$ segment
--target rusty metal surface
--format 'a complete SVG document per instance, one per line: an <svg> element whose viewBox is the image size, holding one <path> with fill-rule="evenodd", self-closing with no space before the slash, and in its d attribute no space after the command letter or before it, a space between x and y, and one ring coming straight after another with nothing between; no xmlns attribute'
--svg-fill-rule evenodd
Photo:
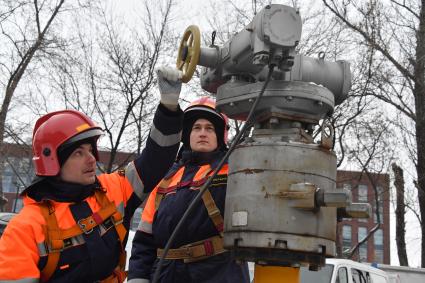
<svg viewBox="0 0 425 283"><path fill-rule="evenodd" d="M275 261L280 260L277 256L281 250L288 254L298 254L307 253L311 255L315 254L320 257L331 256L335 256L336 251L335 242L330 240L314 237L307 235L296 235L286 234L270 233L251 231L250 233L238 232L225 232L224 245L225 249L233 249L237 254L238 250L250 249L254 255L258 250L258 254L253 258L244 258L247 260L253 260L254 258L258 260L269 261ZM289 257L285 258L280 258L281 261L291 262ZM263 259L258 255L263 253ZM252 242L256 242L257 244L253 246ZM307 261L303 263L308 263Z"/></svg>
<svg viewBox="0 0 425 283"><path fill-rule="evenodd" d="M316 210L316 200L315 202L316 195L316 191L319 189L314 184L308 183L299 183L295 184L292 184L289 189L290 191L286 193L284 197L289 199L288 204L290 207L308 210Z"/></svg>
<svg viewBox="0 0 425 283"><path fill-rule="evenodd" d="M338 217L345 218L363 218L367 219L371 217L372 213L372 209L370 204L368 203L351 203L350 205L344 208L339 209L338 212Z"/></svg>
<svg viewBox="0 0 425 283"><path fill-rule="evenodd" d="M323 207L318 209L314 207L314 192L316 187L328 192L336 192L336 157L332 151L324 150L320 145L291 142L270 142L270 139L252 138L251 142L242 144L236 149L229 160L229 172L225 211L225 247L237 249L236 245L242 247L260 248L287 249L300 252L317 253L333 257L335 250L336 228L336 207ZM306 185L297 189L297 184L311 184L310 188ZM237 221L234 226L232 222L232 216L235 212L239 218L233 217L233 221Z"/></svg>

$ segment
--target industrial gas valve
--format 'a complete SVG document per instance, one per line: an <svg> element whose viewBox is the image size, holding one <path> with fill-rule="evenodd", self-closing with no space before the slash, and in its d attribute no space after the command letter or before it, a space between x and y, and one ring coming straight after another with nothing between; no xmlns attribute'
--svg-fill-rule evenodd
<svg viewBox="0 0 425 283"><path fill-rule="evenodd" d="M284 5L272 4L263 8L246 27L220 46L201 47L197 44L198 32L193 26L189 27L181 44L176 65L190 78L196 65L201 65L201 87L216 96L217 108L231 118L245 121L256 97L264 90L263 95L254 112L254 121L251 134L233 150L229 158L229 171L224 220L224 246L238 258L258 262L267 265L293 266L308 265L313 269L325 264L325 258L335 256L337 209L360 216L368 209L351 204L351 195L347 191L336 188L336 156L333 150L333 131L326 122L336 106L345 100L351 87L350 63L343 60L333 62L327 61L323 52L315 58L297 54L296 48L301 39L302 21L298 10ZM316 141L313 134L321 122L323 128L331 131L322 131L321 140Z"/></svg>

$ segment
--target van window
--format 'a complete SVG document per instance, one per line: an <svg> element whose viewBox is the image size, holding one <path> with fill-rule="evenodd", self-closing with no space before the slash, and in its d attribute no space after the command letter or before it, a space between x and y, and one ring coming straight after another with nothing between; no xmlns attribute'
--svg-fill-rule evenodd
<svg viewBox="0 0 425 283"><path fill-rule="evenodd" d="M311 271L307 269L309 268L301 267L300 270L300 282L305 283L331 283L334 265L327 264L323 267L318 271Z"/></svg>
<svg viewBox="0 0 425 283"><path fill-rule="evenodd" d="M372 283L369 277L369 273L365 271L363 271L356 269L351 269L352 277L352 279L353 283Z"/></svg>
<svg viewBox="0 0 425 283"><path fill-rule="evenodd" d="M385 277L377 274L371 273L370 272L370 276L372 280L370 281L373 283L387 283L387 281Z"/></svg>
<svg viewBox="0 0 425 283"><path fill-rule="evenodd" d="M338 269L337 277L336 279L336 283L348 283L348 276L346 267L342 267Z"/></svg>

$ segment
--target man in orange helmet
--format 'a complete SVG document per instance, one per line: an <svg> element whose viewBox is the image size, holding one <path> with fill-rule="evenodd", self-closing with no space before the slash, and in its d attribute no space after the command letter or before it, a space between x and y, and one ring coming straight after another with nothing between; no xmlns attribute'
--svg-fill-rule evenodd
<svg viewBox="0 0 425 283"><path fill-rule="evenodd" d="M128 165L126 169L115 173L96 176L96 162L99 158L96 143L102 132L101 128L94 124L92 120L82 113L72 110L66 110L49 113L37 120L33 133L33 160L35 167L36 177L32 184L23 191L24 207L18 215L12 219L0 240L0 282L123 282L125 278L125 249L131 217L136 209L167 171L174 161L179 145L181 133L181 120L183 113L177 104L181 87L180 74L172 70L161 68L158 72L158 80L161 96L161 102L157 109L145 148L139 157Z"/></svg>
<svg viewBox="0 0 425 283"><path fill-rule="evenodd" d="M132 253L129 265L128 283L149 283L156 269L160 257L166 244L189 204L198 193L200 189L214 170L227 151L227 141L228 121L226 116L216 111L215 106L215 101L206 97L193 102L184 112L184 116L182 140L183 144L180 157L163 179L150 194L142 214L142 218L133 241ZM205 282L230 283L249 282L247 263L237 263L230 253L223 249L223 220L228 168L225 164L202 197L203 202L199 202L173 243L162 266L159 282L164 283L196 283Z"/></svg>

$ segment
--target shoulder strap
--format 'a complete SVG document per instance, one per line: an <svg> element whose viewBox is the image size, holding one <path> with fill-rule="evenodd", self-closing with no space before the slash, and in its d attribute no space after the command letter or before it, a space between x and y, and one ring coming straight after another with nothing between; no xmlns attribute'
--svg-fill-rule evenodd
<svg viewBox="0 0 425 283"><path fill-rule="evenodd" d="M214 225L219 233L220 237L223 237L224 220L219 209L218 208L210 191L208 187L202 196L202 199L207 210L208 214ZM227 164L218 172L221 173L226 173L227 175ZM213 167L206 173L204 177L207 177L207 175L210 175L215 168L215 165L214 167Z"/></svg>
<svg viewBox="0 0 425 283"><path fill-rule="evenodd" d="M155 198L155 211L157 211L162 200L165 194L160 192L161 191L157 190ZM173 178L172 178L174 175L166 179L162 179L158 186L158 188L167 188L170 184Z"/></svg>
<svg viewBox="0 0 425 283"><path fill-rule="evenodd" d="M223 231L224 221L220 211L217 206L213 198L211 193L208 188L207 188L203 194L202 197L203 202L207 210L208 214L214 225L219 233L220 236L223 237ZM213 170L212 168L207 172L206 173L204 177L205 177L210 174Z"/></svg>
<svg viewBox="0 0 425 283"><path fill-rule="evenodd" d="M40 281L45 282L49 280L55 271L57 267L61 252L64 246L64 239L66 239L80 235L84 233L90 233L92 229L102 223L110 217L118 234L121 245L121 253L119 263L120 269L125 270L126 256L125 249L123 245L127 231L123 224L123 218L120 212L116 209L115 204L108 199L105 192L96 189L95 196L97 201L101 207L99 211L86 218L79 220L77 224L67 229L60 229L58 225L54 210L50 202L46 201L39 204L42 214L46 222L46 226L44 227L45 241L48 252L46 266L41 270Z"/></svg>
<svg viewBox="0 0 425 283"><path fill-rule="evenodd" d="M124 240L127 233L127 231L123 224L123 218L120 212L116 208L115 204L107 198L106 193L102 191L96 190L95 195L97 202L101 205L102 209L98 212L93 214L92 217L94 219L100 219L99 224L103 222L106 218L112 214L112 218L117 232L122 246L123 247ZM108 213L113 210L113 213ZM109 214L108 216L105 215Z"/></svg>
<svg viewBox="0 0 425 283"><path fill-rule="evenodd" d="M40 272L40 281L44 282L48 281L53 274L57 267L61 251L63 247L63 239L61 236L61 231L58 225L54 210L49 202L45 201L39 205L42 214L45 219L46 223L45 229L45 244L50 245L48 248L48 255L47 262L44 268Z"/></svg>
<svg viewBox="0 0 425 283"><path fill-rule="evenodd" d="M221 237L223 237L223 231L224 221L219 209L218 209L209 189L206 189L206 190L202 196L202 199L207 210L210 218L214 224Z"/></svg>
<svg viewBox="0 0 425 283"><path fill-rule="evenodd" d="M171 172L168 172L166 176L160 182L157 187L158 187L158 189L155 198L155 211L157 211L162 200L165 194L164 192L166 192L170 185L173 180L173 178L182 167L183 169L183 166L179 166L181 167L172 168ZM180 178L182 177L181 175Z"/></svg>
<svg viewBox="0 0 425 283"><path fill-rule="evenodd" d="M101 204L103 211L103 208L107 208L112 207L115 211L116 212L112 215L112 219L120 241L121 245L121 250L119 262L119 266L122 272L123 271L125 270L126 260L126 253L124 243L125 237L127 233L127 229L124 227L123 222L123 218L121 214L116 208L115 204L107 198L106 194L104 191L96 190L95 192L95 196L97 200L97 202ZM96 213L92 215L94 216Z"/></svg>

